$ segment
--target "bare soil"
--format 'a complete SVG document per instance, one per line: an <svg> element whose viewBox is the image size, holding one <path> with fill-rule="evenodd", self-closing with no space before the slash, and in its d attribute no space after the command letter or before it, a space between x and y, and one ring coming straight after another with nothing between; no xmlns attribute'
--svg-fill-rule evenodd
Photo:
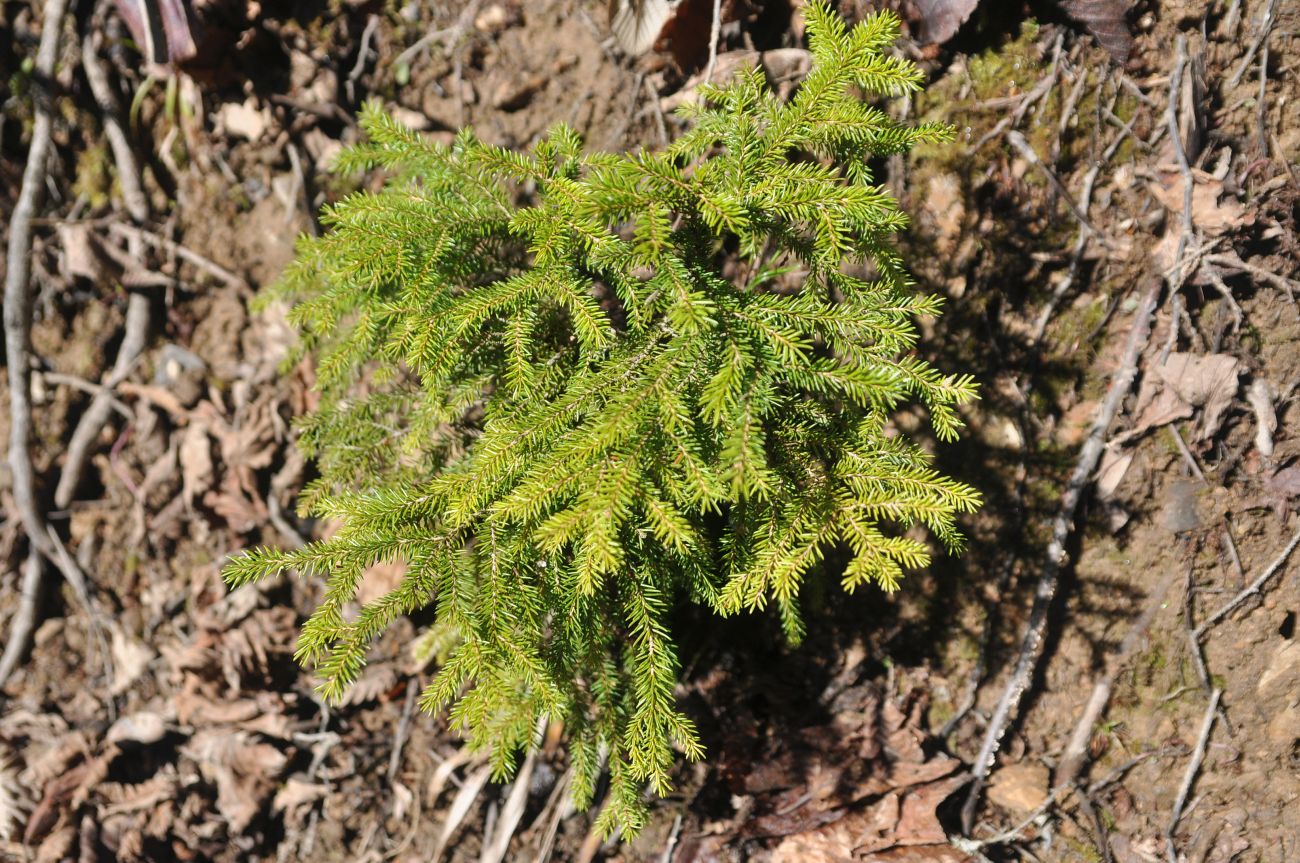
<svg viewBox="0 0 1300 863"><path fill-rule="evenodd" d="M832 579L808 590L810 639L793 650L765 616L719 623L683 612L676 625L686 673L679 695L699 723L710 758L680 770L678 786L635 841L599 841L590 814L568 808L562 729L552 729L518 785L499 785L414 698L434 670L411 659L407 646L431 621L417 614L387 635L348 703L326 708L293 658L296 626L313 607L319 586L295 581L227 592L218 575L226 555L254 543L292 543L330 528L294 518L294 497L312 471L293 450L292 419L313 404L311 365L280 367L293 338L280 307L255 315L248 304L291 258L296 235L318 230L317 211L364 182L325 171L365 98L380 98L405 122L444 140L466 123L495 144L524 147L556 122L570 122L594 149L658 147L681 128L669 109L699 71L658 55L628 60L609 40L604 6L579 0L391 5L229 1L197 6L208 26L200 57L153 84L112 13L84 9L68 19L55 89L55 151L31 257L35 288L32 460L48 503L93 383L104 379L122 342L128 284L150 293L149 347L122 384L73 503L49 518L91 583L87 602L49 569L32 650L0 692L0 858L20 860L455 860L790 861L875 860L1292 861L1300 858L1300 550L1288 557L1300 487L1300 240L1300 67L1295 63L1300 7L1261 0L1211 4L1154 0L1129 11L1134 50L1123 67L1054 6L986 4L945 48L902 43L932 77L926 92L890 110L955 123L959 140L877 166L915 222L902 241L921 289L948 297L947 314L925 324L925 349L941 368L975 372L983 387L962 443L935 448L946 470L982 489L988 503L968 524L969 552L914 575L898 594L841 597ZM1063 493L1119 361L1142 293L1153 277L1167 282L1138 370L1072 528L1039 662L966 831L959 813L991 713L1012 675ZM127 257L121 189L78 58L81 34L102 31L121 107L138 104L129 128L153 211L143 260ZM45 23L38 9L9 3L0 14L0 52L12 91L0 130L0 206L9 222L31 128L31 82L20 67ZM801 45L798 15L774 1L723 32L718 74L750 53ZM0 473L0 631L9 635L27 548L6 472ZM1082 788L1048 797L1095 681L1114 681L1109 706L1088 730ZM1183 238L1183 173L1166 120L1172 102L1194 176L1190 238ZM1179 37L1191 59L1184 89L1169 93ZM1276 563L1274 573L1219 621L1211 616ZM380 595L400 574L376 567L361 589ZM850 19L872 4L841 2Z"/></svg>

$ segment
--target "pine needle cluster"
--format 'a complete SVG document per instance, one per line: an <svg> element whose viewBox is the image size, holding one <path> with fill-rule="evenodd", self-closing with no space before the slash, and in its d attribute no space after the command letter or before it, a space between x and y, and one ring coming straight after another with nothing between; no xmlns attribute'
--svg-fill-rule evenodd
<svg viewBox="0 0 1300 863"><path fill-rule="evenodd" d="M590 804L604 769L610 777L602 827L635 832L644 820L644 789L666 794L676 757L700 758L703 746L673 697L680 666L668 624L674 604L688 600L729 616L774 605L791 640L803 635L799 590L832 548L843 556L842 587L897 588L904 569L927 565L929 546L906 528L919 523L950 550L961 546L955 518L979 505L973 489L937 473L923 448L894 431L888 417L901 403L923 403L938 439L950 440L961 426L953 408L976 394L971 378L941 374L915 354L915 317L939 313L938 300L915 293L890 237L907 224L890 195L873 181L870 161L951 135L947 126L899 124L868 101L918 89L922 73L885 50L898 37L897 19L882 12L849 29L820 1L806 7L812 71L788 103L770 94L760 68L742 72L725 86L704 88L705 103L683 108L690 129L662 152L586 153L576 132L562 125L524 154L486 145L466 129L448 147L428 142L371 105L361 117L368 140L341 155L341 171L383 170L383 189L355 194L325 210L326 235L306 241L273 295L291 298L302 350L315 356L321 403L301 424L301 443L320 471L303 496L302 511L341 523L333 537L296 550L258 548L232 559L224 573L233 586L289 570L324 579L324 598L302 630L297 657L319 670L324 696L336 697L359 676L370 645L397 616L432 605L438 622L428 638L443 660L421 703L429 711L450 707L450 722L507 777L546 719L566 728L577 806ZM354 596L365 569L388 560L407 564L400 586L355 611Z"/></svg>

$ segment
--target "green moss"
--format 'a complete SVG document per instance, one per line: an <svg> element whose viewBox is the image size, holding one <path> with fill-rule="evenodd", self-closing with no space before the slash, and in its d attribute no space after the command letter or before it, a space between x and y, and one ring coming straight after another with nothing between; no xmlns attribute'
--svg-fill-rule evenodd
<svg viewBox="0 0 1300 863"><path fill-rule="evenodd" d="M77 155L73 191L76 195L85 197L91 210L95 210L105 207L110 201L113 183L111 171L111 160L105 145L101 144L88 147Z"/></svg>

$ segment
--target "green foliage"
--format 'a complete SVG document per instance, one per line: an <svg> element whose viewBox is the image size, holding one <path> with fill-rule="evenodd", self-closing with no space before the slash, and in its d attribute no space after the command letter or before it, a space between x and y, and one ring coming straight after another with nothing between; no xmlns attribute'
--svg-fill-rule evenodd
<svg viewBox="0 0 1300 863"><path fill-rule="evenodd" d="M924 451L892 430L888 414L909 399L925 405L939 439L952 439L960 426L953 407L975 395L970 377L943 375L914 355L914 316L937 314L938 300L915 295L889 237L907 223L888 193L873 183L868 160L950 136L946 126L901 126L860 96L916 90L922 76L910 63L883 53L897 35L897 20L882 13L849 30L820 2L807 9L813 69L789 104L771 96L758 69L706 90L707 105L686 109L692 128L663 153L586 154L576 133L561 125L526 154L493 148L464 130L449 147L431 144L370 106L361 118L369 140L341 156L342 171L384 170L387 180L379 192L354 194L326 211L327 235L306 241L275 294L292 298L303 349L316 355L320 406L301 422L301 443L321 472L304 494L303 509L342 523L333 538L291 551L260 548L233 559L224 573L233 586L288 569L325 580L325 597L302 631L297 657L320 670L323 695L336 698L361 673L369 644L398 616L432 604L440 627L421 649L445 658L421 702L428 711L450 706L451 722L507 776L545 717L566 725L578 806L590 803L602 768L612 781L602 826L634 832L643 824L645 786L665 794L677 752L696 760L703 752L692 723L675 705L678 658L668 626L672 606L686 599L728 616L774 604L792 641L804 633L797 595L833 547L845 552L844 589L868 582L893 591L906 569L928 564L928 546L904 529L918 522L952 550L961 545L954 518L979 504L973 489L937 474ZM400 586L354 612L349 608L365 568L392 559L408 564Z"/></svg>

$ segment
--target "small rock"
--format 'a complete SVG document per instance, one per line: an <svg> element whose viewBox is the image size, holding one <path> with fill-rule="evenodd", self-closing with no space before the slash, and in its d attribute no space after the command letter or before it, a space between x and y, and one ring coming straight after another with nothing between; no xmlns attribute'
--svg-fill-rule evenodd
<svg viewBox="0 0 1300 863"><path fill-rule="evenodd" d="M271 124L270 112L265 108L258 109L255 98L250 97L243 103L226 103L216 113L222 127L227 134L245 138L250 141L257 141Z"/></svg>
<svg viewBox="0 0 1300 863"><path fill-rule="evenodd" d="M492 4L485 9L475 18L474 25L478 31L488 34L495 34L521 23L522 17L518 9L512 5L508 7L501 4Z"/></svg>
<svg viewBox="0 0 1300 863"><path fill-rule="evenodd" d="M537 92L544 87L547 81L545 76L536 74L522 82L512 79L506 79L500 82L494 93L492 104L494 108L506 111L515 111L527 106Z"/></svg>
<svg viewBox="0 0 1300 863"><path fill-rule="evenodd" d="M145 710L119 718L109 729L106 736L107 742L114 744L131 743L142 745L149 745L162 739L166 733L166 724L164 718L158 713Z"/></svg>
<svg viewBox="0 0 1300 863"><path fill-rule="evenodd" d="M432 125L428 117L418 111L398 105L388 106L388 110L393 119L411 130L422 131L429 129Z"/></svg>
<svg viewBox="0 0 1300 863"><path fill-rule="evenodd" d="M990 801L1013 813L1027 814L1035 810L1048 798L1049 772L1044 765L1032 763L1020 763L1001 768L991 776L988 795Z"/></svg>
<svg viewBox="0 0 1300 863"><path fill-rule="evenodd" d="M1278 694L1289 695L1295 693L1300 686L1300 641L1288 640L1274 652L1267 667L1260 676L1257 685L1257 693L1261 699L1267 699L1277 690Z"/></svg>
<svg viewBox="0 0 1300 863"><path fill-rule="evenodd" d="M1160 525L1173 533L1180 533L1197 529L1202 524L1197 505L1197 494L1202 486L1194 480L1179 480L1170 484L1167 490L1167 497L1159 519Z"/></svg>

